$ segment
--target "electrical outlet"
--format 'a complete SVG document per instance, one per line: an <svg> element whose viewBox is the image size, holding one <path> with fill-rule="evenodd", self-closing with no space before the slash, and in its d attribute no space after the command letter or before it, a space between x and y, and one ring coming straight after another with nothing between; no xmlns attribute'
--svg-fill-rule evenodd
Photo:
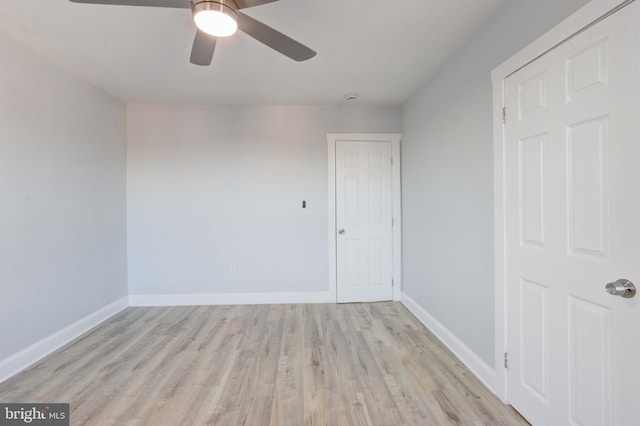
<svg viewBox="0 0 640 426"><path fill-rule="evenodd" d="M237 267L235 263L231 263L229 269L231 274L235 274L237 270Z"/></svg>

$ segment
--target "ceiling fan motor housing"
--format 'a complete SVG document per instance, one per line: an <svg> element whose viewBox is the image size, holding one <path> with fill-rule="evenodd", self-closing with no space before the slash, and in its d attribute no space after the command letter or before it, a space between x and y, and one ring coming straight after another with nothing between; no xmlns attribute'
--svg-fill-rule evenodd
<svg viewBox="0 0 640 426"><path fill-rule="evenodd" d="M239 8L234 0L192 0L192 11L194 15L199 12L208 10L220 12L231 16L237 21L239 13L238 12Z"/></svg>

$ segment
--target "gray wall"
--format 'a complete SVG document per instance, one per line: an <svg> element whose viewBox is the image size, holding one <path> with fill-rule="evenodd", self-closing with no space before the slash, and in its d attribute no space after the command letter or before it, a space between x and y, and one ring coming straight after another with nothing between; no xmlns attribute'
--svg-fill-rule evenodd
<svg viewBox="0 0 640 426"><path fill-rule="evenodd" d="M92 86L75 78L0 33L0 214L0 360L73 323L102 307L127 295L126 276L126 231L125 208L126 148L125 106Z"/></svg>
<svg viewBox="0 0 640 426"><path fill-rule="evenodd" d="M403 257L404 291L492 367L494 362L494 292L492 100L491 71L504 61L585 4L587 0L512 0L503 7L471 41L448 61L403 107L403 174Z"/></svg>
<svg viewBox="0 0 640 426"><path fill-rule="evenodd" d="M399 132L401 125L400 108L364 107L300 107L296 106L218 107L171 106L141 104L128 106L128 220L129 288L132 295L163 294L310 292L328 292L328 224L327 133L368 132ZM302 199L312 204L310 209L301 209Z"/></svg>

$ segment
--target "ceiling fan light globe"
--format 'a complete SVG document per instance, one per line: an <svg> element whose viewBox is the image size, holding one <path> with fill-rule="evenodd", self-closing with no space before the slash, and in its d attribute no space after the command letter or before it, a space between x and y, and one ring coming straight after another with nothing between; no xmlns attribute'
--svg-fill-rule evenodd
<svg viewBox="0 0 640 426"><path fill-rule="evenodd" d="M193 6L193 18L196 25L201 31L216 37L227 37L232 35L238 30L237 18L238 20L238 14L236 10L230 6L224 1L204 1L197 3Z"/></svg>

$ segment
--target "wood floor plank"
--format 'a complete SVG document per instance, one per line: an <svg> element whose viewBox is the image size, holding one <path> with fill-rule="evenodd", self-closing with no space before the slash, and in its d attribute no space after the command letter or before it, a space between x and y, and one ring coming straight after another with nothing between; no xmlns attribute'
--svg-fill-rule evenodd
<svg viewBox="0 0 640 426"><path fill-rule="evenodd" d="M303 355L302 309L297 305L291 305L286 308L283 327L283 333L279 356L278 369L274 391L273 405L269 424L275 426L289 423L294 424L304 424L304 410L303 383Z"/></svg>
<svg viewBox="0 0 640 426"><path fill-rule="evenodd" d="M127 309L25 371L0 384L0 402L70 402L72 425L254 425L258 426L339 425L370 426L411 425L462 425L487 426L528 424L511 407L506 407L428 330L399 302L357 304L224 306L200 306Z"/></svg>

